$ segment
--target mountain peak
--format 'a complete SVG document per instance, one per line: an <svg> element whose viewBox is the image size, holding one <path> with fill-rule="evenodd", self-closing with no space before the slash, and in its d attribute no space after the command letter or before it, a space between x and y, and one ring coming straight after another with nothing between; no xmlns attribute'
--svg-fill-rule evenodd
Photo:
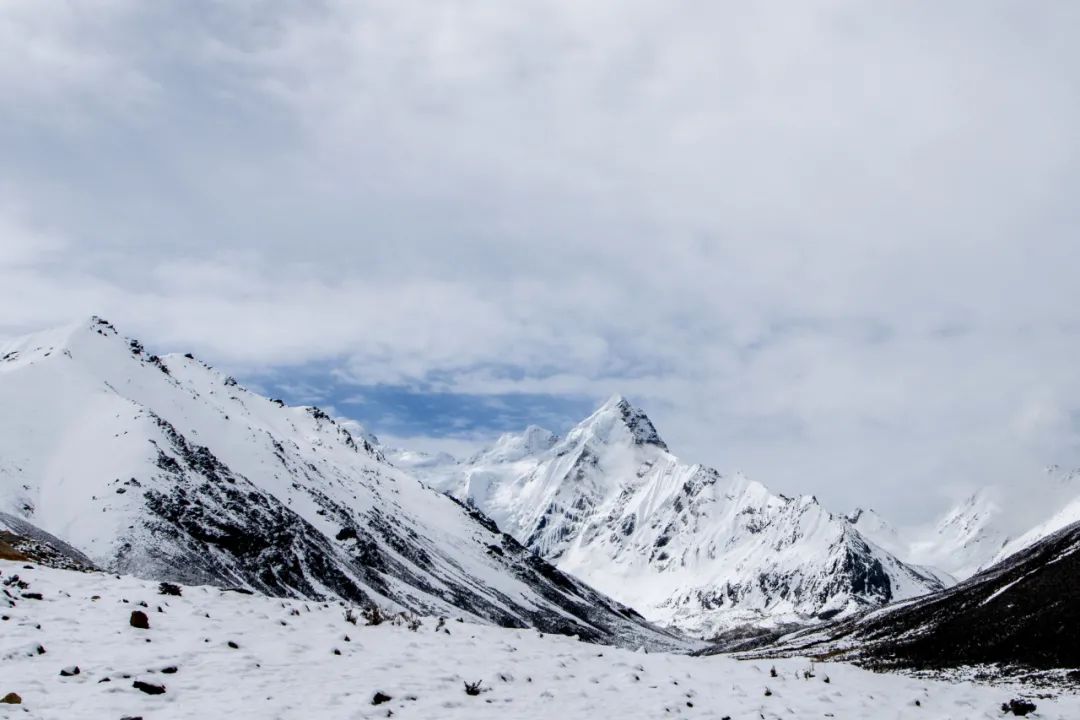
<svg viewBox="0 0 1080 720"><path fill-rule="evenodd" d="M652 445L668 452L668 447L645 412L632 404L622 395L616 394L611 397L592 414L576 427L568 437L575 435L597 438L605 443L609 442L615 429L621 427L627 431L635 445Z"/></svg>

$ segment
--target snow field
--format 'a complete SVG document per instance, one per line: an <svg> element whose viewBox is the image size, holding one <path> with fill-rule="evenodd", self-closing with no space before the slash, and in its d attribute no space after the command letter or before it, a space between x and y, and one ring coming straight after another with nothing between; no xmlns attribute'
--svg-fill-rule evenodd
<svg viewBox="0 0 1080 720"><path fill-rule="evenodd" d="M1000 703L1016 695L1011 689L874 674L851 666L794 659L773 662L638 652L588 644L565 637L456 622L451 617L440 630L438 618L424 618L416 632L403 625L349 623L340 604L251 596L209 587L184 587L180 597L159 594L157 583L98 573L85 574L0 561L0 584L17 575L20 582L0 586L14 597L15 607L6 608L8 596L0 595L0 674L0 694L19 693L22 705L0 705L0 718L224 718L341 719L388 717L430 720L632 718L1001 718ZM1063 695L1053 699L1038 699L1038 718L1080 718L1080 696ZM138 630L128 623L133 609L148 613L150 629ZM135 681L165 686L165 693L152 696L132 687ZM464 683L481 681L479 695L466 695ZM78 674L62 678L61 669L79 666ZM376 692L391 698L372 705ZM24 593L41 593L42 599L23 599Z"/></svg>

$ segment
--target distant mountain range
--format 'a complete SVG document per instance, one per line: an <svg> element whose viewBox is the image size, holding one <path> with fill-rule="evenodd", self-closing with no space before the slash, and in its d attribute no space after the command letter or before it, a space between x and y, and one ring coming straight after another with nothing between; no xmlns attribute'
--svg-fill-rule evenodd
<svg viewBox="0 0 1080 720"><path fill-rule="evenodd" d="M814 497L785 497L739 475L727 476L709 467L684 462L672 454L648 416L623 397L615 396L561 438L536 426L500 438L492 447L457 465L423 467L425 479L433 486L477 508L528 547L566 571L643 612L647 617L702 637L713 637L751 627L775 629L808 624L942 589L947 580L933 571L907 564L880 545L869 540L846 517L828 512Z"/></svg>
<svg viewBox="0 0 1080 720"><path fill-rule="evenodd" d="M1073 639L1072 582L1080 529L1080 474L1052 468L1046 477L1060 501L1036 526L1016 533L1015 520L990 487L974 493L927 529L899 529L872 509L833 514L812 496L787 497L745 477L686 462L674 455L645 411L616 395L561 437L536 425L508 435L466 460L382 447L374 435L312 407L292 407L252 392L189 354L157 356L100 318L0 343L0 555L78 569L97 567L150 579L232 587L279 596L342 601L575 635L590 641L684 651L702 645L683 634L716 641L716 648L835 653L913 668L939 662L1014 660L1041 667L1080 659L1054 646L1053 637ZM990 628L995 636L964 640Z"/></svg>
<svg viewBox="0 0 1080 720"><path fill-rule="evenodd" d="M1002 498L1011 495L998 488L986 487L979 489L947 511L932 526L900 529L872 510L858 510L849 515L849 521L866 537L909 562L930 567L959 579L965 579L1029 546L1058 530L1080 520L1080 472L1051 465L1030 489L1027 505L1035 504L1044 519L1031 527L1018 526L1016 514Z"/></svg>

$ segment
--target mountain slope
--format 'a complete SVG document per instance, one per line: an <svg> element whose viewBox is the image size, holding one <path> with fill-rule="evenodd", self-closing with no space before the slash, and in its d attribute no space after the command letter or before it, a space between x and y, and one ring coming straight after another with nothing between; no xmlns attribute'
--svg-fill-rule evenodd
<svg viewBox="0 0 1080 720"><path fill-rule="evenodd" d="M878 666L936 670L961 666L996 664L1043 670L1080 667L1080 587L1075 580L1080 574L1080 522L1064 528L948 590L815 630L795 634L767 652L788 655L818 654L837 660L853 660Z"/></svg>
<svg viewBox="0 0 1080 720"><path fill-rule="evenodd" d="M786 498L740 476L727 477L706 466L685 464L673 456L648 417L622 397L614 397L560 440L531 428L525 437L505 436L491 449L479 454L431 483L478 508L529 547L605 592L641 610L646 616L706 637L745 625L772 626L808 622L921 594L942 586L934 576L906 566L883 549L867 541L844 518L831 515L812 497Z"/></svg>
<svg viewBox="0 0 1080 720"><path fill-rule="evenodd" d="M13 340L0 350L0 403L9 411L0 416L0 508L69 542L102 567L147 578L248 588L275 595L383 604L433 614L460 615L508 626L537 626L551 631L573 633L590 640L668 646L678 642L646 625L638 615L549 566L495 527L487 518L433 491L386 462L372 443L357 439L318 408L294 408L252 393L190 356L152 356L137 341L124 339L104 320Z"/></svg>
<svg viewBox="0 0 1080 720"><path fill-rule="evenodd" d="M941 569L959 578L969 577L992 560L1008 540L1008 534L1002 522L1002 508L989 489L981 489L947 512L934 527L931 532L916 537L910 544L904 557L913 562Z"/></svg>
<svg viewBox="0 0 1080 720"><path fill-rule="evenodd" d="M993 558L992 563L999 562L1051 535L1061 529L1080 521L1080 495L1060 501L1059 508L1046 519L1003 545ZM1058 488L1066 493L1066 497L1077 492L1077 488L1080 483L1080 470L1063 471L1055 465L1047 469L1047 474Z"/></svg>
<svg viewBox="0 0 1080 720"><path fill-rule="evenodd" d="M1041 477L1026 478L1014 487L987 486L976 491L945 513L933 525L898 529L871 510L854 512L849 518L862 534L904 560L939 573L964 579L1080 519L1080 470L1067 471L1058 466L1046 467ZM1032 518L1040 519L1032 525Z"/></svg>

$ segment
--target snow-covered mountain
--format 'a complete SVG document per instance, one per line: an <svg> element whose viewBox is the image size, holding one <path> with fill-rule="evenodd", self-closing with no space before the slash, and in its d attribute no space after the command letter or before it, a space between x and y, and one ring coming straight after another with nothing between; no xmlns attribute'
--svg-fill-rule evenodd
<svg viewBox="0 0 1080 720"><path fill-rule="evenodd" d="M1065 493L1065 500L1058 500L1058 508L1045 520L1005 543L993 557L992 562L997 563L1031 546L1062 529L1080 521L1080 470L1065 470L1056 466L1052 466L1047 469L1047 475L1052 485L1057 489Z"/></svg>
<svg viewBox="0 0 1080 720"><path fill-rule="evenodd" d="M898 528L872 510L858 510L848 517L862 534L904 560L960 579L964 579L1080 519L1080 471L1051 466L1046 468L1041 478L1030 478L1018 486L1028 488L1024 496L1018 496L1016 489L991 486L980 488L944 513L935 523L923 526ZM1031 517L1043 519L1031 526Z"/></svg>
<svg viewBox="0 0 1080 720"><path fill-rule="evenodd" d="M934 575L906 565L883 548L866 540L846 518L829 513L811 496L789 499L739 475L725 476L708 467L681 462L669 450L647 415L617 395L560 439L538 428L503 437L492 447L429 482L481 510L516 538L560 567L643 612L648 617L706 637L749 624L764 627L807 622L926 593L943 586Z"/></svg>
<svg viewBox="0 0 1080 720"><path fill-rule="evenodd" d="M1001 505L989 487L977 491L948 511L927 531L909 531L907 550L900 553L907 561L940 569L958 578L967 578L991 561L1008 540L1008 532L1003 521Z"/></svg>
<svg viewBox="0 0 1080 720"><path fill-rule="evenodd" d="M849 523L865 537L889 552L900 557L905 556L909 550L908 543L901 531L872 508L859 508L845 517Z"/></svg>
<svg viewBox="0 0 1080 720"><path fill-rule="evenodd" d="M241 587L280 596L340 599L521 627L533 626L599 641L669 647L678 641L646 624L640 616L552 567L503 533L488 518L427 487L385 460L377 447L353 434L316 407L291 407L253 393L189 355L156 356L121 335L105 320L97 320L10 341L0 351L0 509L74 546L101 567L146 578Z"/></svg>

